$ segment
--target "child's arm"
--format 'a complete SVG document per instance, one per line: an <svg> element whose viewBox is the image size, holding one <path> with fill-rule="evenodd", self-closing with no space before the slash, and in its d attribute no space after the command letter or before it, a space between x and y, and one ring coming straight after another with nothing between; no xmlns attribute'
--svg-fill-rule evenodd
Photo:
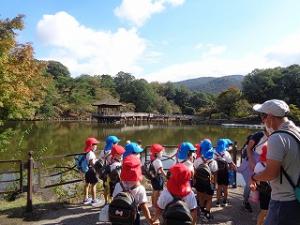
<svg viewBox="0 0 300 225"><path fill-rule="evenodd" d="M152 219L154 224L157 224L156 221L159 221L159 218L162 212L162 209L158 208L160 207L156 207L156 213Z"/></svg>
<svg viewBox="0 0 300 225"><path fill-rule="evenodd" d="M229 165L232 170L237 171L237 167L234 162L231 162Z"/></svg>
<svg viewBox="0 0 300 225"><path fill-rule="evenodd" d="M158 169L160 170L159 171L166 177L166 173L162 167Z"/></svg>
<svg viewBox="0 0 300 225"><path fill-rule="evenodd" d="M149 224L153 224L153 220L154 221L151 217L151 216L150 212L146 203L142 203L141 205L140 203L140 207L143 212L144 215L146 219Z"/></svg>

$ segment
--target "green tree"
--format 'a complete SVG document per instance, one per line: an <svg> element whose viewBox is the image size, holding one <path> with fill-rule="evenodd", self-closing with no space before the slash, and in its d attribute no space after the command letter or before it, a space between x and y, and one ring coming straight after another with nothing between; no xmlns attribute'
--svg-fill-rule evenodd
<svg viewBox="0 0 300 225"><path fill-rule="evenodd" d="M11 19L0 20L0 118L5 119L12 119L33 118L36 112L42 103L46 93L46 88L49 81L45 76L43 76L45 69L45 64L34 59L32 46L29 44L18 44L16 41L16 35L15 30L23 30L23 16L18 16L10 20Z"/></svg>
<svg viewBox="0 0 300 225"><path fill-rule="evenodd" d="M47 64L47 68L46 72L52 75L54 79L58 79L60 77L70 77L70 73L67 67L61 63L56 61L48 61Z"/></svg>
<svg viewBox="0 0 300 225"><path fill-rule="evenodd" d="M230 88L225 91L219 94L216 101L218 112L222 113L223 114L228 118L230 118L234 116L238 109L236 103L242 98L242 94L240 90L236 88Z"/></svg>

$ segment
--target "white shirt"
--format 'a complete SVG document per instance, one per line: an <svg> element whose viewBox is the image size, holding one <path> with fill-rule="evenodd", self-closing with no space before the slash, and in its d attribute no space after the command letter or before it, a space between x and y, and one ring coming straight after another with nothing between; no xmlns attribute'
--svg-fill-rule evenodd
<svg viewBox="0 0 300 225"><path fill-rule="evenodd" d="M257 162L254 169L254 173L257 174L265 170L266 168L266 164L263 162ZM265 165L264 167L262 164L262 163Z"/></svg>
<svg viewBox="0 0 300 225"><path fill-rule="evenodd" d="M112 161L114 162L110 165L110 171L112 171L118 167L121 167L122 166L121 162L116 161Z"/></svg>
<svg viewBox="0 0 300 225"><path fill-rule="evenodd" d="M168 204L173 200L173 196L170 193L166 187L161 193L157 202L158 207L163 210L164 210L167 205ZM187 205L190 210L197 208L197 201L195 195L193 191L191 191L188 195L181 199L187 204Z"/></svg>
<svg viewBox="0 0 300 225"><path fill-rule="evenodd" d="M162 168L163 168L162 161L158 158L156 158L152 163L153 166L157 174L161 173L160 172L159 169Z"/></svg>
<svg viewBox="0 0 300 225"><path fill-rule="evenodd" d="M223 158L228 164L232 163L233 161L231 156L229 152L225 150L221 156L219 153L214 154L214 158L217 159Z"/></svg>
<svg viewBox="0 0 300 225"><path fill-rule="evenodd" d="M256 146L255 146L254 150L257 154L261 155L262 154L262 150L263 146L267 143L268 138L265 134L260 140Z"/></svg>
<svg viewBox="0 0 300 225"><path fill-rule="evenodd" d="M218 169L218 165L216 161L217 160L212 159L211 160L207 160L206 162L208 165L212 173L215 173ZM196 170L200 165L204 163L202 157L200 157L196 159L194 163L194 166Z"/></svg>
<svg viewBox="0 0 300 225"><path fill-rule="evenodd" d="M92 159L92 164L96 164L95 163L97 160L95 153L93 151L89 151L86 155L86 159L89 163Z"/></svg>
<svg viewBox="0 0 300 225"><path fill-rule="evenodd" d="M180 164L181 163L182 163L187 166L189 170L190 170L193 175L194 173L194 166L192 162L188 159L186 160L178 160Z"/></svg>
<svg viewBox="0 0 300 225"><path fill-rule="evenodd" d="M130 187L134 186L133 182L122 182L124 186L133 196L137 205L138 206L142 204L143 203L147 203L148 201L146 193L146 191L143 185L140 185L135 188L131 190L130 191ZM123 189L120 184L121 183L117 183L113 192L113 197L114 197L119 193L123 191Z"/></svg>

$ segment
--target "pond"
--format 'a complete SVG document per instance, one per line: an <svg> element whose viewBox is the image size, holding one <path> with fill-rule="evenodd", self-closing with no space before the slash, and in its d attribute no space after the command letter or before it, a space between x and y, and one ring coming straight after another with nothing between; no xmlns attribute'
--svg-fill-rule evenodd
<svg viewBox="0 0 300 225"><path fill-rule="evenodd" d="M243 128L227 128L222 126L202 125L191 125L179 123L159 124L147 124L149 123L108 125L91 122L58 122L41 121L37 122L8 122L1 127L0 133L9 132L5 140L7 144L1 149L0 160L20 159L25 161L28 157L28 152L33 151L34 159L38 160L41 157L69 154L70 153L79 153L83 151L85 140L88 136L93 136L100 140L100 149L104 149L105 139L108 135L117 135L121 140L120 144L124 146L127 140L136 141L141 139L143 147L154 143L158 143L166 145L177 145L184 141L188 141L194 144L198 143L205 138L210 138L215 145L218 138L228 138L238 143L238 149L242 146L247 136L255 131L255 129ZM173 162L166 161L165 164L168 168ZM67 162L64 160L54 161L54 163ZM238 176L238 184L241 184L240 178ZM171 155L171 152L166 153ZM0 167L3 168L3 164Z"/></svg>

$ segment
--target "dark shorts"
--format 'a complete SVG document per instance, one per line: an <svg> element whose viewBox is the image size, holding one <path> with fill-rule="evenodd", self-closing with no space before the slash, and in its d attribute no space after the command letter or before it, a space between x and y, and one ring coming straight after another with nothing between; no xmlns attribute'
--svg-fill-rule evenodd
<svg viewBox="0 0 300 225"><path fill-rule="evenodd" d="M269 206L269 208L267 216L264 225L299 225L300 223L300 204L297 200L291 201L277 201L271 200Z"/></svg>
<svg viewBox="0 0 300 225"><path fill-rule="evenodd" d="M214 193L214 188L213 184L200 182L198 181L195 182L195 187L197 191L197 192L204 193L205 193L212 196Z"/></svg>
<svg viewBox="0 0 300 225"><path fill-rule="evenodd" d="M261 193L260 191L259 195L260 207L260 209L264 210L268 210L269 206L269 204L271 197L271 193L267 194L268 193Z"/></svg>
<svg viewBox="0 0 300 225"><path fill-rule="evenodd" d="M94 169L93 168L89 168L88 172L85 174L85 179L86 183L95 184L98 182L98 178L97 177Z"/></svg>
<svg viewBox="0 0 300 225"><path fill-rule="evenodd" d="M153 179L151 179L151 184L154 191L159 191L163 190L164 182L163 178L160 174L159 176L157 176Z"/></svg>
<svg viewBox="0 0 300 225"><path fill-rule="evenodd" d="M217 184L219 185L223 185L228 186L229 184L229 179L228 172L229 171L225 172L222 171L221 173L217 173Z"/></svg>

